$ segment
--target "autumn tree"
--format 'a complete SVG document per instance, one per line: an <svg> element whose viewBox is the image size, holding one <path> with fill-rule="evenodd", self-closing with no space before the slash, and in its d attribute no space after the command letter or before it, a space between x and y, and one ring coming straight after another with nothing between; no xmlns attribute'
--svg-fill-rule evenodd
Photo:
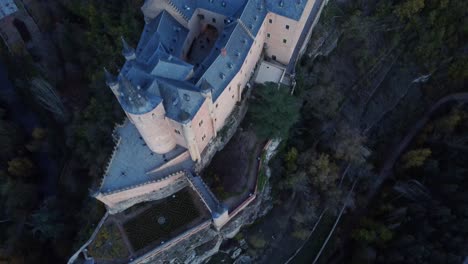
<svg viewBox="0 0 468 264"><path fill-rule="evenodd" d="M308 168L308 172L310 173L311 181L314 187L318 188L324 192L328 191L334 188L336 184L336 180L338 179L338 166L334 162L330 160L329 154L322 153L312 159L309 167Z"/></svg>
<svg viewBox="0 0 468 264"><path fill-rule="evenodd" d="M424 163L428 157L430 157L431 153L432 153L430 149L426 148L420 148L422 149L417 149L409 151L402 157L403 164L403 168L407 169L417 167L421 167Z"/></svg>
<svg viewBox="0 0 468 264"><path fill-rule="evenodd" d="M31 176L34 172L35 167L33 163L29 158L25 157L18 157L13 159L8 162L8 171L11 175L21 177L27 177Z"/></svg>

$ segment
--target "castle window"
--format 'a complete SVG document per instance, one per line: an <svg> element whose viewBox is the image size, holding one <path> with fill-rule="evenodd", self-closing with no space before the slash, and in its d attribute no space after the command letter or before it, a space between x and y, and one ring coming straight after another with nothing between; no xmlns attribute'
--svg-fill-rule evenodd
<svg viewBox="0 0 468 264"><path fill-rule="evenodd" d="M231 91L231 86L229 86L229 91Z"/></svg>
<svg viewBox="0 0 468 264"><path fill-rule="evenodd" d="M203 125L203 121L202 119L199 123L199 127L201 127Z"/></svg>
<svg viewBox="0 0 468 264"><path fill-rule="evenodd" d="M272 19L269 19L269 23L271 24L272 23Z"/></svg>
<svg viewBox="0 0 468 264"><path fill-rule="evenodd" d="M232 96L232 99L234 99L234 93Z"/></svg>
<svg viewBox="0 0 468 264"><path fill-rule="evenodd" d="M203 14L199 14L198 17L200 20L204 20L205 18L205 16Z"/></svg>
<svg viewBox="0 0 468 264"><path fill-rule="evenodd" d="M212 18L212 22L215 23L216 23L216 18Z"/></svg>
<svg viewBox="0 0 468 264"><path fill-rule="evenodd" d="M181 133L179 130L175 129L174 131L175 133L180 135Z"/></svg>
<svg viewBox="0 0 468 264"><path fill-rule="evenodd" d="M276 61L276 59L277 59L275 55L272 55L272 60Z"/></svg>
<svg viewBox="0 0 468 264"><path fill-rule="evenodd" d="M216 107L217 108L218 108L219 104L217 102Z"/></svg>
<svg viewBox="0 0 468 264"><path fill-rule="evenodd" d="M289 25L288 25L285 26L288 31L290 27Z"/></svg>
<svg viewBox="0 0 468 264"><path fill-rule="evenodd" d="M203 135L202 140L203 142L206 138L206 135Z"/></svg>
<svg viewBox="0 0 468 264"><path fill-rule="evenodd" d="M270 38L271 36L271 34L269 33L267 33L267 38Z"/></svg>
<svg viewBox="0 0 468 264"><path fill-rule="evenodd" d="M287 39L283 39L283 43L286 44L287 43Z"/></svg>

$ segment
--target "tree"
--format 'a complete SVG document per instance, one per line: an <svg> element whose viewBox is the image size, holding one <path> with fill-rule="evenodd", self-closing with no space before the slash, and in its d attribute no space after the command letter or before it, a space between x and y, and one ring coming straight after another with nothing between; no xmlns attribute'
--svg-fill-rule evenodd
<svg viewBox="0 0 468 264"><path fill-rule="evenodd" d="M408 19L415 15L425 7L425 0L407 0L409 1L404 1L400 4L396 6L396 13L400 18L404 19Z"/></svg>
<svg viewBox="0 0 468 264"><path fill-rule="evenodd" d="M404 155L402 159L403 161L403 168L406 169L418 167L422 166L428 157L430 157L431 153L432 153L430 149L428 148L423 148L419 149L411 150Z"/></svg>
<svg viewBox="0 0 468 264"><path fill-rule="evenodd" d="M304 109L304 113L310 113L320 120L324 120L336 117L342 100L343 96L341 92L337 87L333 86L325 86L321 85L312 88L306 91L304 95L305 102Z"/></svg>
<svg viewBox="0 0 468 264"><path fill-rule="evenodd" d="M1 151L0 153L0 157L5 158L11 157L14 153L18 147L18 142L19 144L21 140L21 136L17 127L12 123L5 120L0 120L0 147Z"/></svg>
<svg viewBox="0 0 468 264"><path fill-rule="evenodd" d="M312 159L308 172L310 173L311 180L314 186L318 188L324 192L330 190L336 186L336 181L338 178L338 167L332 160L331 162L328 154L321 153L319 156Z"/></svg>
<svg viewBox="0 0 468 264"><path fill-rule="evenodd" d="M285 155L284 160L286 164L286 168L288 172L292 172L296 170L297 168L296 162L298 157L298 152L296 148L294 147L292 147Z"/></svg>
<svg viewBox="0 0 468 264"><path fill-rule="evenodd" d="M34 167L34 165L30 159L26 157L17 157L8 162L8 171L11 175L21 177L27 177L31 176L34 172L35 165Z"/></svg>
<svg viewBox="0 0 468 264"><path fill-rule="evenodd" d="M255 87L255 98L249 108L250 112L249 115L253 124L256 134L261 138L265 139L269 138L286 137L290 129L299 119L299 109L300 107L296 98L289 94L289 90L283 87L279 88L273 83L269 83L265 85L259 85Z"/></svg>
<svg viewBox="0 0 468 264"><path fill-rule="evenodd" d="M67 119L68 114L64 106L60 97L52 86L48 82L42 79L36 78L31 81L31 90L36 99L39 104L47 110L51 112L58 121L65 122Z"/></svg>
<svg viewBox="0 0 468 264"><path fill-rule="evenodd" d="M55 239L65 230L65 225L61 221L61 217L60 212L57 207L57 202L55 197L52 197L45 200L38 210L31 216L31 222L32 230L33 234L39 236L40 240Z"/></svg>
<svg viewBox="0 0 468 264"><path fill-rule="evenodd" d="M337 129L337 133L331 141L334 152L334 157L338 159L344 160L351 163L356 165L361 164L365 161L365 158L368 154L365 147L364 148L365 137L361 135L358 129L353 128L346 124L340 124Z"/></svg>

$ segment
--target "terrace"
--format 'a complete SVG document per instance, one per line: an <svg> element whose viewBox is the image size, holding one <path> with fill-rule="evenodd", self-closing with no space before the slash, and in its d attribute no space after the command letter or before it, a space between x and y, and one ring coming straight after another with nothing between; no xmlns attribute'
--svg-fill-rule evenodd
<svg viewBox="0 0 468 264"><path fill-rule="evenodd" d="M186 231L198 226L211 218L210 214L197 194L191 188L187 187L180 191L164 199L151 202L142 203L132 207L118 214L110 216L93 241L88 248L89 255L93 257L97 263L126 263L131 259L137 258L150 251L164 244L169 242Z"/></svg>
<svg viewBox="0 0 468 264"><path fill-rule="evenodd" d="M172 173L185 169L190 169L193 165L193 161L189 158L169 168L153 173L149 173L158 168L187 151L185 148L178 146L170 152L163 155L152 152L142 138L134 125L127 121L117 129L117 135L120 140L117 145L104 177L100 190L104 193L115 191L123 188L140 184L162 178Z"/></svg>

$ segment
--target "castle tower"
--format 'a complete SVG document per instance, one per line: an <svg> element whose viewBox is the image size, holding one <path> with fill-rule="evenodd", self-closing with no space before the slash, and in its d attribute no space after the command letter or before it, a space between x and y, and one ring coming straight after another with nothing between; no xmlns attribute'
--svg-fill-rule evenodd
<svg viewBox="0 0 468 264"><path fill-rule="evenodd" d="M163 154L167 153L176 147L176 140L173 134L172 128L169 122L166 118L166 113L164 107L160 98L150 95L139 87L134 87L130 81L121 74L119 80L113 76L105 69L106 78L106 82L118 99L123 109L131 122L135 125L144 141L151 150L156 153Z"/></svg>

